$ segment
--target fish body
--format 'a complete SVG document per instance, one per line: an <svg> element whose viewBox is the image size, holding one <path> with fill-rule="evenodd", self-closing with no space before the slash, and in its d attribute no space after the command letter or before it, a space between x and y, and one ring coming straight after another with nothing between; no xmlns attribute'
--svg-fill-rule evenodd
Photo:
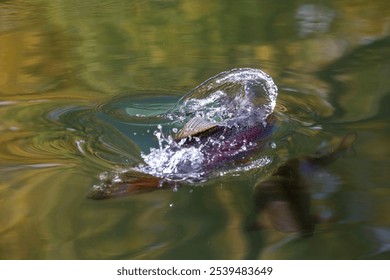
<svg viewBox="0 0 390 280"><path fill-rule="evenodd" d="M274 124L274 118L270 117L268 122L255 124L251 126L247 125L233 126L231 127L219 125L214 125L204 129L198 126L191 131L191 133L181 137L184 133L180 131L175 137L175 141L180 142L180 148L173 146L172 149L182 149L191 147L202 153L202 161L200 169L204 177L211 172L230 164L237 162L248 161L251 154L262 149L267 138L271 135ZM168 188L172 185L162 177L154 176L140 172L136 169L130 169L125 171L121 171L111 174L104 174L101 179L101 183L92 187L88 195L89 198L97 200L113 197L118 197L147 192L163 188ZM193 172L194 166L190 163L183 161L177 167L180 173L186 173ZM182 129L187 129L185 125ZM189 121L188 125L192 126Z"/></svg>
<svg viewBox="0 0 390 280"><path fill-rule="evenodd" d="M181 142L184 147L192 146L201 150L204 157L202 168L205 172L216 169L223 165L239 160L243 160L255 150L260 150L263 146L267 138L271 135L274 124L274 119L271 115L265 122L253 122L241 123L231 126L216 124L212 125L204 121L196 119L190 120L176 136L175 138L177 142ZM193 122L198 123L193 125ZM183 133L184 129L187 132Z"/></svg>
<svg viewBox="0 0 390 280"><path fill-rule="evenodd" d="M205 81L186 94L165 115L167 119L182 121L189 118L178 133L171 138L163 135L161 127L155 133L159 143L159 148L151 148L150 153L141 155L145 161L124 171L115 171L110 175L100 180L100 184L93 187L92 198L106 198L112 196L129 194L141 192L144 185L145 190L160 188L165 183L181 181L194 182L204 181L209 178L210 174L218 174L220 170L227 170L237 164L250 161L254 156L256 151L260 151L264 146L268 137L272 132L274 121L272 114L275 107L278 90L271 77L259 69L237 68L217 74ZM142 174L146 176L143 184Z"/></svg>

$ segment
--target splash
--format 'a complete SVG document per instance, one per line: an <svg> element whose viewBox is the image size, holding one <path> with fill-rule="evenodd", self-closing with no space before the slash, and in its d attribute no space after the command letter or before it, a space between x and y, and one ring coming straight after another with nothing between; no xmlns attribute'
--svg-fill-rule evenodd
<svg viewBox="0 0 390 280"><path fill-rule="evenodd" d="M151 147L148 153L141 152L143 163L131 167L104 173L100 177L100 183L93 186L88 196L94 199L102 199L114 196L119 196L151 191L157 188L176 186L177 182L199 183L214 177L230 175L235 176L251 170L258 170L270 164L273 160L266 154L262 153L265 149L268 138L272 131L274 120L272 113L275 107L277 95L277 88L271 77L259 70L244 68L224 72L207 80L191 91L181 99L161 117L162 122L157 127L153 134L158 139L158 147Z"/></svg>
<svg viewBox="0 0 390 280"><path fill-rule="evenodd" d="M252 117L256 115L256 121L264 121L273 111L276 105L277 93L277 88L271 77L259 69L239 68L223 72L207 80L195 88L182 98L170 112L168 112L168 117L182 120L184 116L197 116L225 124L231 125L247 121L247 117Z"/></svg>
<svg viewBox="0 0 390 280"><path fill-rule="evenodd" d="M172 136L166 137L163 132L160 124L154 134L158 138L159 148L151 148L149 154L140 153L145 163L133 168L134 170L162 178L173 180L183 180L200 181L204 174L202 170L202 165L204 162L204 156L201 149L193 146L189 147L183 147L183 141L177 142L173 140Z"/></svg>
<svg viewBox="0 0 390 280"><path fill-rule="evenodd" d="M269 157L249 158L250 153L263 147L263 140L269 135L272 128L272 122L270 117L275 107L277 95L277 88L271 77L260 70L245 68L223 72L205 81L182 98L172 109L167 112L166 116L178 125L182 126L195 118L208 123L208 128L213 127L215 131L206 137L191 127L193 133L197 132L200 136L190 136L183 139L175 139L171 135L165 136L160 125L154 134L158 138L159 148L150 148L150 153L141 155L145 163L135 167L135 170L158 177L170 180L201 181L216 174L226 174L243 170L248 170L261 167L269 163ZM172 131L178 131L175 127ZM237 166L237 162L242 164Z"/></svg>

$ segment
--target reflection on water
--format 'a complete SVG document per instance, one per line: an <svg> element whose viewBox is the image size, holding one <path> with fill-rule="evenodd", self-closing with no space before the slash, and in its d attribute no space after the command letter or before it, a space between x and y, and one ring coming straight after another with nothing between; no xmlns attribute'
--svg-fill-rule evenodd
<svg viewBox="0 0 390 280"><path fill-rule="evenodd" d="M314 232L314 225L321 222L329 218L329 212L323 209L317 213L318 217L314 217L311 208L311 199L323 200L338 189L339 182L328 175L323 167L332 163L343 154L352 149L352 146L356 139L356 135L351 133L346 135L337 146L331 149L331 151L320 153L318 150L316 155L290 159L285 163L280 165L269 177L261 178L256 184L254 193L255 211L255 215L263 214L263 217L257 218L252 227L260 229L268 222L272 228L285 232L297 232L304 237L312 236ZM312 196L309 192L313 192ZM265 212L265 218L263 212Z"/></svg>
<svg viewBox="0 0 390 280"><path fill-rule="evenodd" d="M326 1L309 3L266 1L120 1L34 1L13 0L0 2L0 193L0 259L123 259L226 259L259 258L292 259L389 258L389 217L388 162L390 69L389 52L389 6L386 1ZM159 145L153 133L161 122L160 114L168 109L191 88L219 72L238 67L260 68L272 76L280 91L275 109L278 122L273 135L273 162L264 170L239 176L223 176L199 185L185 184L180 188L103 201L86 200L86 194L101 172L122 168L142 161L141 153ZM336 145L348 131L357 131L356 155L343 157L325 169L324 179L337 182L338 187L326 193L314 186L310 191L314 213L325 221L317 224L314 234L308 238L275 230L247 231L246 226L252 211L253 189L257 180L269 175L290 159L309 155L318 148ZM139 125L136 114L148 116L148 121Z"/></svg>

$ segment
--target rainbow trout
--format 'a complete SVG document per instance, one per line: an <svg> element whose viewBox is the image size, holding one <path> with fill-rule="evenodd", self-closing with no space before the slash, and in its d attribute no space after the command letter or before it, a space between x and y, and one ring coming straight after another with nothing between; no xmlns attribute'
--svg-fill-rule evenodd
<svg viewBox="0 0 390 280"><path fill-rule="evenodd" d="M273 111L276 103L277 93L277 88L271 77L260 70L245 68L241 68L223 72L205 81L182 98L173 109L167 112L167 118L186 122L176 135L169 137L164 146L160 143L160 149L151 148L151 152L147 155L143 155L145 163L125 170L112 173L105 173L100 176L101 184L95 185L90 193L89 197L99 199L147 191L161 187L172 182L182 181L197 182L206 180L210 174L216 170L230 168L234 165L249 161L249 156L262 149L267 139L271 134L274 123Z"/></svg>

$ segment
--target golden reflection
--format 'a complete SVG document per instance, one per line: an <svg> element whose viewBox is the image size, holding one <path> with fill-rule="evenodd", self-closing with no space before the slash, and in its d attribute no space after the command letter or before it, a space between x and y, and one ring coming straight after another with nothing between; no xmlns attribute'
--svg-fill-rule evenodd
<svg viewBox="0 0 390 280"><path fill-rule="evenodd" d="M242 212L243 206L238 205L236 195L232 189L227 186L222 186L218 191L218 198L221 202L221 206L223 207L226 214L227 223L225 227L224 232L219 232L215 237L215 241L221 248L225 246L224 250L223 255L217 256L218 258L231 259L244 259L246 254L248 250L248 245L245 236L245 225L243 224L242 217L243 217ZM242 186L236 186L236 188L240 188Z"/></svg>

